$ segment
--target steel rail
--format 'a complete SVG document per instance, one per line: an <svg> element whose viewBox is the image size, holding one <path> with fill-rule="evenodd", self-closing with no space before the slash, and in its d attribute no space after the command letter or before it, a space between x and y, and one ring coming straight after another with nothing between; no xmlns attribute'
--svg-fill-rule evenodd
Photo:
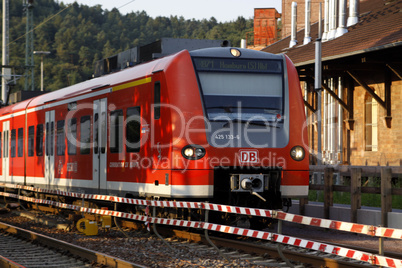
<svg viewBox="0 0 402 268"><path fill-rule="evenodd" d="M62 241L53 238L34 232L4 223L0 222L0 230L10 234L18 236L30 241L34 241L40 244L45 245L48 247L53 248L67 252L75 256L89 260L91 262L95 262L104 265L105 267L128 268L143 268L144 266L133 263L128 262L112 256L91 250L78 246ZM14 266L17 267L22 267L20 266Z"/></svg>

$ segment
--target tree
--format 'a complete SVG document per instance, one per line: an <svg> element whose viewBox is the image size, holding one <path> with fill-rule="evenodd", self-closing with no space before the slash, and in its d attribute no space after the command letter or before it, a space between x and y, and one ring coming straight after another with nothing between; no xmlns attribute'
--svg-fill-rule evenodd
<svg viewBox="0 0 402 268"><path fill-rule="evenodd" d="M50 55L46 57L44 77L46 90L55 90L88 79L93 72L93 64L100 59L115 55L119 52L138 46L142 46L155 41L164 37L201 39L227 39L235 46L239 46L241 38L245 38L245 32L253 30L253 21L239 17L234 22L220 23L213 17L199 21L194 19L188 20L182 16L158 17L152 18L145 11L139 12L133 12L123 15L117 9L103 10L100 5L90 7L75 3L71 5L64 5L62 1L48 0L36 0L34 12L34 50L52 51ZM26 17L23 11L22 1L10 1L10 64L20 66L25 64L25 43ZM15 87L18 91L23 87L22 78ZM40 66L36 66L36 73ZM36 88L40 86L37 81Z"/></svg>

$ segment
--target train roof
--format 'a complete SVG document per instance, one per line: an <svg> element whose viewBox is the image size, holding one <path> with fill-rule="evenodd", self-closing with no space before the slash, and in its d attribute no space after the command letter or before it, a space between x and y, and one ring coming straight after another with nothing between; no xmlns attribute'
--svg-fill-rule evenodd
<svg viewBox="0 0 402 268"><path fill-rule="evenodd" d="M181 52L152 61L137 65L131 68L126 69L100 77L91 79L86 81L51 92L11 105L1 108L0 112L0 116L6 114L18 112L30 108L43 106L45 109L47 104L54 102L79 96L98 90L118 85L129 81L134 80L151 75L153 72L165 69L172 61L174 57L180 53L188 53L188 51L184 50Z"/></svg>
<svg viewBox="0 0 402 268"><path fill-rule="evenodd" d="M144 77L151 75L154 72L165 69L173 60L176 56L182 53L188 53L192 56L199 57L210 57L233 58L230 52L233 47L217 47L215 48L208 48L196 50L189 52L186 50L152 61L140 64L133 67L92 79L70 86L54 91L8 106L1 108L0 112L0 116L6 114L18 112L29 108L40 107L46 108L46 105L53 102L72 98L93 92L97 90L103 89L121 84ZM233 48L241 52L241 58L276 59L283 59L283 56L259 51L237 48ZM227 50L227 54L221 53Z"/></svg>
<svg viewBox="0 0 402 268"><path fill-rule="evenodd" d="M196 50L190 52L190 55L196 57L212 57L229 58L233 58L233 55L231 54L231 50L234 49L241 52L240 58L255 59L283 59L283 55L281 54L273 54L265 52L254 50L238 48L228 47L218 47L216 48L208 48ZM225 52L226 50L226 53L222 53Z"/></svg>

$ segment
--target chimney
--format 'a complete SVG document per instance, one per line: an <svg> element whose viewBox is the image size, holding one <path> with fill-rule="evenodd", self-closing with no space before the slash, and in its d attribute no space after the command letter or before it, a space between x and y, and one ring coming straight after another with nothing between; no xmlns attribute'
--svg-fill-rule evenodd
<svg viewBox="0 0 402 268"><path fill-rule="evenodd" d="M240 44L241 46L239 47L243 48L247 48L247 43L246 39L241 39L241 43Z"/></svg>
<svg viewBox="0 0 402 268"><path fill-rule="evenodd" d="M289 44L289 48L291 48L297 44L296 36L297 30L297 4L296 2L292 2L292 9L291 13L292 17L291 24L291 39Z"/></svg>
<svg viewBox="0 0 402 268"><path fill-rule="evenodd" d="M355 25L359 20L359 0L350 0L349 7L349 16L347 22L347 27L349 27Z"/></svg>
<svg viewBox="0 0 402 268"><path fill-rule="evenodd" d="M311 6L311 0L306 0L305 5L305 35L303 43L305 45L311 42L310 30L310 26Z"/></svg>
<svg viewBox="0 0 402 268"><path fill-rule="evenodd" d="M345 26L346 22L346 11L347 1L345 0L339 0L339 20L335 38L337 38L348 32L348 31Z"/></svg>
<svg viewBox="0 0 402 268"><path fill-rule="evenodd" d="M329 3L330 3L329 14L329 32L327 38L327 40L331 40L335 38L336 34L336 30L337 14L337 0L330 0Z"/></svg>
<svg viewBox="0 0 402 268"><path fill-rule="evenodd" d="M325 41L327 40L329 29L329 24L328 20L329 16L329 0L325 0L324 9L324 31L322 36L322 40Z"/></svg>

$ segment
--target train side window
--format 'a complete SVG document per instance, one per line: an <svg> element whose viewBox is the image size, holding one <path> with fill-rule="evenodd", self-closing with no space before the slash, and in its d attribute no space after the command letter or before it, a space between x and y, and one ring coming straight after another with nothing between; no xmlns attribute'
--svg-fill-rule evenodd
<svg viewBox="0 0 402 268"><path fill-rule="evenodd" d="M16 131L17 130L13 129L11 131L11 141L10 156L12 157L16 157Z"/></svg>
<svg viewBox="0 0 402 268"><path fill-rule="evenodd" d="M53 120L50 124L50 133L51 133L50 137L51 135L50 142L51 140L50 145L51 150L50 155L53 156L54 154L54 139L55 141L54 136L55 132L54 131L54 123Z"/></svg>
<svg viewBox="0 0 402 268"><path fill-rule="evenodd" d="M46 149L46 156L49 156L49 148L50 150L49 141L50 134L49 129L49 124L47 121L46 126L46 135L45 139Z"/></svg>
<svg viewBox="0 0 402 268"><path fill-rule="evenodd" d="M105 154L106 150L106 146L107 142L106 134L105 133L107 132L106 127L106 119L107 117L106 112L102 112L101 115L101 128L100 130L102 134L101 137L101 153L104 154Z"/></svg>
<svg viewBox="0 0 402 268"><path fill-rule="evenodd" d="M56 133L57 140L56 147L57 155L59 156L63 156L65 153L65 143L64 124L64 120L59 120L61 121L57 121L57 123L56 128L57 126Z"/></svg>
<svg viewBox="0 0 402 268"><path fill-rule="evenodd" d="M161 86L159 81L154 83L154 119L160 119L160 112L161 94Z"/></svg>
<svg viewBox="0 0 402 268"><path fill-rule="evenodd" d="M10 146L9 142L10 142L9 130L7 130L3 132L4 137L3 142L4 145L3 154L4 157L8 157L9 152L10 148L9 146Z"/></svg>
<svg viewBox="0 0 402 268"><path fill-rule="evenodd" d="M42 156L43 154L43 126L42 124L38 124L36 128L36 155L38 156Z"/></svg>
<svg viewBox="0 0 402 268"><path fill-rule="evenodd" d="M77 119L75 118L73 118L69 120L67 132L67 141L68 151L68 155L75 155L77 150L76 144L77 142Z"/></svg>
<svg viewBox="0 0 402 268"><path fill-rule="evenodd" d="M89 154L90 152L90 136L91 128L90 130L91 125L90 116L82 116L80 120L80 133L81 137L80 142L80 153L83 154Z"/></svg>
<svg viewBox="0 0 402 268"><path fill-rule="evenodd" d="M117 111L112 111L110 114L110 152L113 153L120 153L122 152L122 148L123 142L122 144L123 136L123 111L121 110L115 110Z"/></svg>
<svg viewBox="0 0 402 268"><path fill-rule="evenodd" d="M140 150L140 142L141 130L141 126L140 107L131 107L127 109L126 128L126 151L129 152L139 152Z"/></svg>
<svg viewBox="0 0 402 268"><path fill-rule="evenodd" d="M49 122L51 123L46 123L46 138L45 136L46 142L46 155L49 156L53 156L54 152L54 122Z"/></svg>
<svg viewBox="0 0 402 268"><path fill-rule="evenodd" d="M9 130L7 130L3 132L4 137L3 142L4 146L3 153L3 157L4 157L8 158L9 156Z"/></svg>
<svg viewBox="0 0 402 268"><path fill-rule="evenodd" d="M22 157L23 155L23 128L19 128L18 131L18 157Z"/></svg>
<svg viewBox="0 0 402 268"><path fill-rule="evenodd" d="M29 157L34 156L34 135L35 127L33 126L29 126L28 131L28 155Z"/></svg>
<svg viewBox="0 0 402 268"><path fill-rule="evenodd" d="M98 113L95 113L94 116L94 132L93 136L94 144L94 154L98 154L99 146L99 134L98 117L99 117Z"/></svg>

